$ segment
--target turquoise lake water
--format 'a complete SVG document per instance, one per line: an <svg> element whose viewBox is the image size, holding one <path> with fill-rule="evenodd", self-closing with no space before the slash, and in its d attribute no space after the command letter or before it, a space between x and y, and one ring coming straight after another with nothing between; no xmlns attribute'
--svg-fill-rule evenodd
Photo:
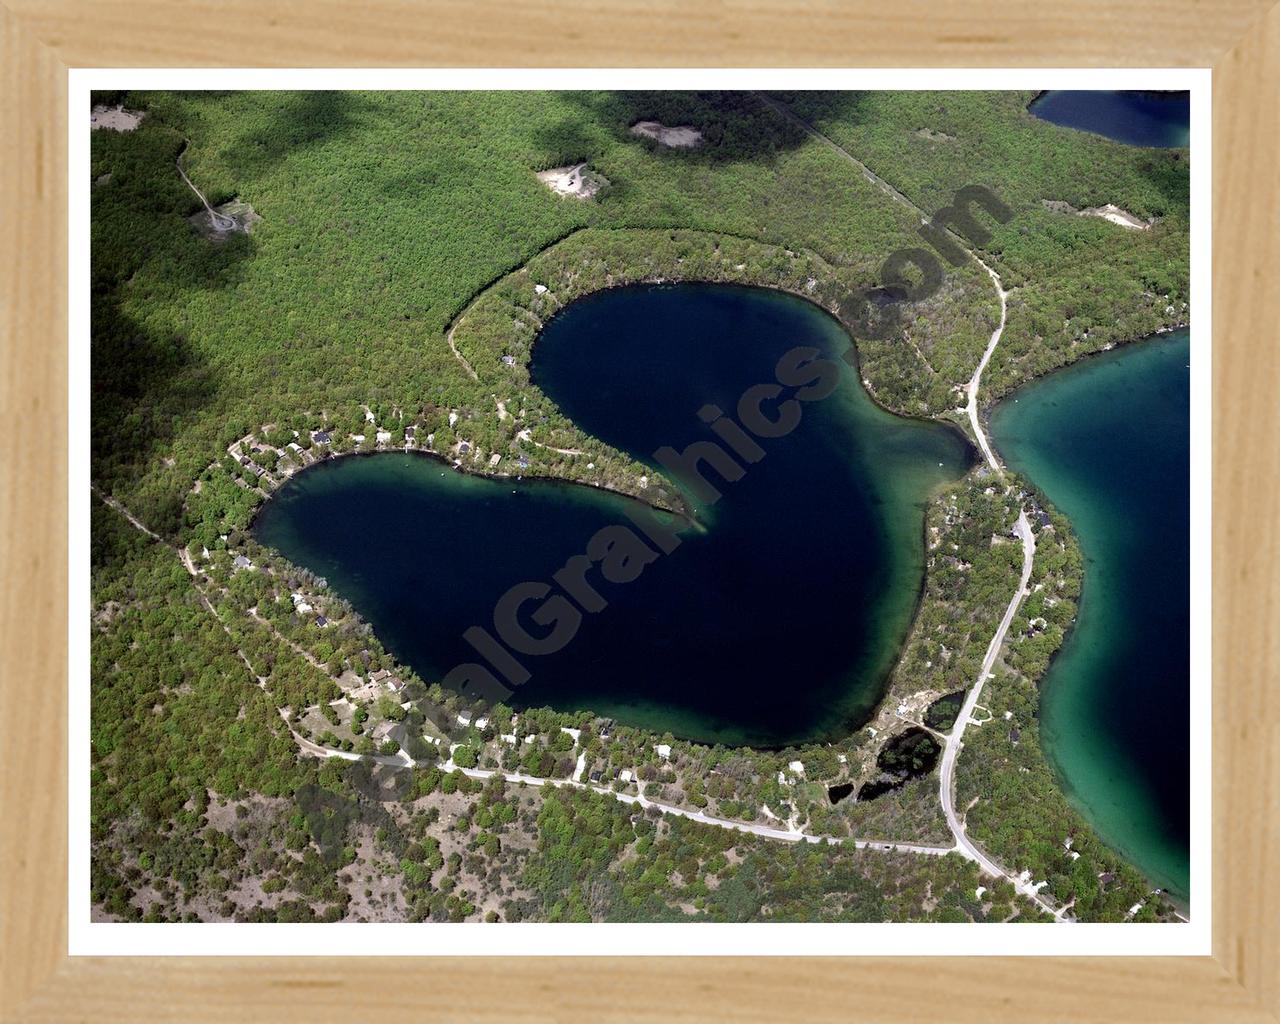
<svg viewBox="0 0 1280 1024"><path fill-rule="evenodd" d="M1018 391L995 408L991 418L992 439L1008 464L1033 482L1073 522L1085 557L1085 582L1076 625L1042 683L1040 712L1043 744L1067 794L1103 837L1158 885L1185 899L1189 889L1189 755L1190 619L1189 422L1190 342L1184 329L1095 356Z"/></svg>

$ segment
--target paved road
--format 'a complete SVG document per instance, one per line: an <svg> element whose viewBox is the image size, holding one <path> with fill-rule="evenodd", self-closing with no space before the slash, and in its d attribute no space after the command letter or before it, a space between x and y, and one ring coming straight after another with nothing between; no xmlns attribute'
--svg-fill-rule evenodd
<svg viewBox="0 0 1280 1024"><path fill-rule="evenodd" d="M1023 546L1023 564L1019 584L988 647L975 684L971 687L951 731L946 738L940 771L940 800L949 826L957 841L957 850L961 855L974 862L987 874L1009 880L1020 893L1032 899L1045 911L1062 921L1067 908L1059 908L1040 896L1034 887L1007 871L990 858L968 838L963 820L955 807L955 767L958 756L963 747L963 735L971 719L985 683L991 674L1007 632L1026 593L1032 570L1035 548L1035 538L1024 509L1019 515L1015 528Z"/></svg>
<svg viewBox="0 0 1280 1024"><path fill-rule="evenodd" d="M996 271L977 256L975 252L969 251L970 255L979 263L992 279L1000 302L1000 320L966 388L967 398L967 413L973 431L987 464L1003 479L1003 467L995 456L981 425L979 414L978 393L982 374L998 344L1006 323L1008 292L1004 289L1000 278Z"/></svg>

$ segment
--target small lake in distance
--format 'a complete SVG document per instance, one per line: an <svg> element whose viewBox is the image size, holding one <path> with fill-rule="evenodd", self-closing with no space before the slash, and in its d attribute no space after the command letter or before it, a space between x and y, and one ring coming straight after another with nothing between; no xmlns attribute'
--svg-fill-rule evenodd
<svg viewBox="0 0 1280 1024"><path fill-rule="evenodd" d="M1034 116L1067 127L1096 133L1129 145L1168 148L1189 146L1190 95L1186 92L1090 91L1057 90L1044 92L1033 101L1028 108Z"/></svg>

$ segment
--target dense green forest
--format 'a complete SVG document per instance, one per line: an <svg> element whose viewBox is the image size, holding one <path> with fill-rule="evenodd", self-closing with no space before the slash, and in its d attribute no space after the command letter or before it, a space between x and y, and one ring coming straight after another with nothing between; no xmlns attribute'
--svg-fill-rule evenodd
<svg viewBox="0 0 1280 1024"><path fill-rule="evenodd" d="M215 93L132 93L115 98L147 113L136 132L94 131L92 141L92 480L165 540L150 541L106 505L94 504L92 722L95 901L115 917L272 919L666 919L674 914L724 920L1029 919L1006 892L978 901L976 871L964 861L748 840L692 823L644 815L592 793L525 798L505 830L472 825L507 813L492 792L445 837L438 822L479 783L432 768L422 772L414 800L447 803L341 829L342 864L328 863L304 796L319 785L336 800L362 803L337 766L299 755L298 738L365 755L398 751L395 702L328 703L376 672L393 671L425 692L439 715L413 729L456 743L455 762L564 778L581 752L606 780L634 767L651 798L754 822L765 805L821 834L946 843L933 776L894 786L874 801L828 802L827 784L879 778L876 752L895 729L891 706L918 693L933 699L969 686L1018 570L1017 544L1005 542L1017 504L977 474L928 506L929 570L917 618L877 721L840 744L774 752L709 749L618 727L605 745L592 715L525 714L519 751L501 746L511 712L496 708L486 729L457 725L466 703L394 663L342 598L250 540L244 530L280 479L325 453L374 449L376 430L450 457L469 445L468 469L485 472L489 453L525 459L528 473L596 483L676 507L680 497L627 457L585 435L529 383L528 354L544 319L577 295L634 280L717 280L785 288L838 313L849 293L875 284L887 255L920 244L916 222L839 157L748 93ZM1187 320L1187 153L1131 149L1034 120L1017 93L801 94L780 97L924 209L941 209L964 184L988 184L1015 213L983 246L1011 289L1006 333L984 380L984 402L1065 361ZM966 743L959 785L987 794L969 818L991 853L1050 880L1049 892L1088 916L1113 920L1144 883L1096 840L1062 798L1037 747L1034 685L1072 623L1081 565L1066 523L1056 522L1059 542L1037 551L1036 580L1064 590L1052 606L1034 596L1019 616L996 692L1023 724L1020 743L1003 750L993 729ZM899 335L858 339L859 370L875 400L898 413L953 417L999 311L987 274L964 262L924 301L907 305ZM235 197L261 216L251 231L211 240L188 223L202 205L177 172L177 157L214 206ZM584 162L609 183L590 201L555 195L534 172ZM703 144L676 150L628 132L637 119L699 126ZM1145 232L1062 211L1111 203L1156 222ZM350 869L356 863L391 882L375 908ZM324 630L290 596L302 589L330 621ZM1084 856L1063 865L1062 832ZM670 761L654 757L654 739L674 746ZM805 778L776 780L798 758ZM235 555L248 556L259 571L236 572ZM566 748L561 727L585 730Z"/></svg>

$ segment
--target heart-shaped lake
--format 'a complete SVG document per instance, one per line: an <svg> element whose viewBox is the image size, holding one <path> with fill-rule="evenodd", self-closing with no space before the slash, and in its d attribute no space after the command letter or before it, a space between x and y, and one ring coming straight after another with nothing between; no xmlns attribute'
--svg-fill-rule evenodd
<svg viewBox="0 0 1280 1024"><path fill-rule="evenodd" d="M574 639L556 654L519 657L532 677L507 700L510 705L592 710L624 722L707 742L773 747L840 734L865 720L877 703L909 627L924 575L923 506L934 489L961 476L972 463L972 448L959 432L943 425L897 417L877 407L842 358L850 338L833 318L803 299L766 290L714 285L628 287L596 293L571 305L548 323L533 352L533 381L586 432L653 465L655 451L717 437L697 413L710 403L731 413L751 386L773 381L780 356L800 345L818 349L839 364L840 383L830 396L804 405L800 424L782 438L756 438L764 453L735 483L715 480L723 498L697 504L701 528L686 528L675 551L653 559L632 582L592 579L607 608L585 614ZM266 504L253 527L258 540L325 578L370 623L388 650L430 682L479 656L461 635L472 625L493 629L495 603L517 582L548 581L607 523L631 525L633 500L581 485L466 476L422 455L387 453L330 461L295 476Z"/></svg>

